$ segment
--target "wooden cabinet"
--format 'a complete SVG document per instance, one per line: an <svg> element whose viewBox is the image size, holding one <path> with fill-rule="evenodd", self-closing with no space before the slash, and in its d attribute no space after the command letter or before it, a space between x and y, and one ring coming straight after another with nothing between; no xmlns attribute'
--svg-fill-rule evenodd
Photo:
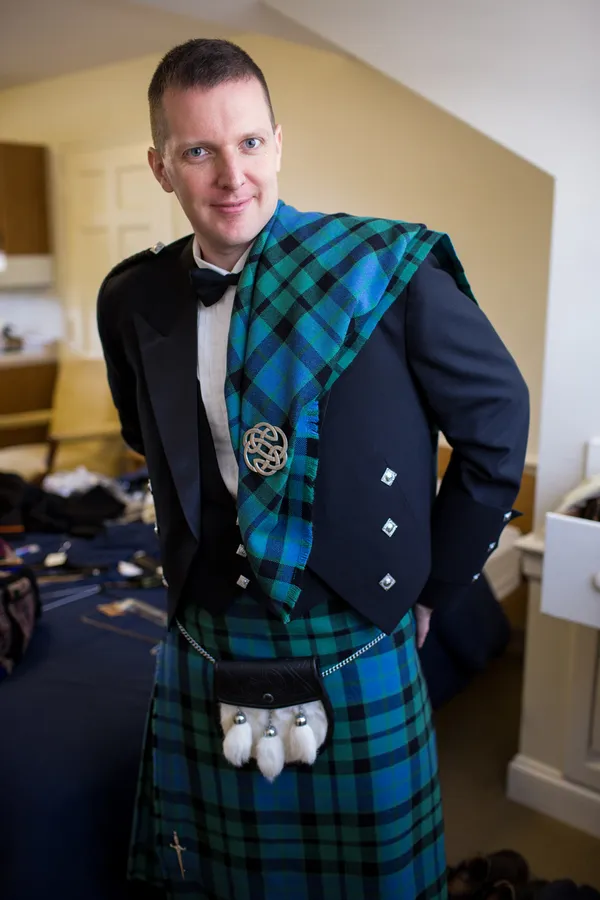
<svg viewBox="0 0 600 900"><path fill-rule="evenodd" d="M21 256L44 256L51 253L49 226L47 184L47 149L41 146L9 143L0 143L0 248L8 257Z"/></svg>
<svg viewBox="0 0 600 900"><path fill-rule="evenodd" d="M51 410L53 403L53 395L57 374L57 363L55 358L42 354L36 359L34 354L16 354L0 354L0 447L40 442L46 439L48 431L48 424L32 424L29 428L21 425L17 428L4 427L3 417L41 410Z"/></svg>

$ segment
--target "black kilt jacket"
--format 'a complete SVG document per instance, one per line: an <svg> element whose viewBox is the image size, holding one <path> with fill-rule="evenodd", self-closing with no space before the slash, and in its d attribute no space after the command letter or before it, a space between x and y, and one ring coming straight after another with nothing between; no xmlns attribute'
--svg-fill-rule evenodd
<svg viewBox="0 0 600 900"><path fill-rule="evenodd" d="M416 601L435 608L467 591L478 578L504 527L517 514L512 509L520 484L525 457L529 418L528 390L513 359L481 309L466 296L430 254L384 317L354 361L333 386L322 407L319 465L313 511L314 542L307 569L307 596L316 585L346 602L389 633ZM193 259L191 236L158 251L146 251L119 264L106 278L99 292L98 322L110 384L126 443L146 458L154 493L162 561L168 585L169 613L175 614L204 539L197 381L197 301L188 278ZM440 489L436 494L437 431L442 432L454 450ZM227 577L234 590L241 560L234 552L226 561ZM197 595L209 608L215 594L214 587Z"/></svg>

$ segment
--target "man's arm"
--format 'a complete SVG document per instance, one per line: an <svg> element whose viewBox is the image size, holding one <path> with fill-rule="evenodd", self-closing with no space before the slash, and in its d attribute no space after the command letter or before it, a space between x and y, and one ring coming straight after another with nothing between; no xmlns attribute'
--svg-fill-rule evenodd
<svg viewBox="0 0 600 900"><path fill-rule="evenodd" d="M108 275L100 288L97 307L97 323L107 368L108 380L114 403L119 415L123 439L130 448L145 456L137 407L135 374L127 357L123 341L124 333L122 319L122 297L118 298L118 290L113 281L112 275Z"/></svg>
<svg viewBox="0 0 600 900"><path fill-rule="evenodd" d="M432 608L461 592L479 578L485 562L496 546L501 531L513 516L512 505L519 491L526 451L529 422L529 400L527 387L513 359L483 312L456 285L452 277L441 269L431 255L409 283L406 314L408 359L432 421L439 427L453 448L451 460L432 510L432 568L430 577L419 599L420 604Z"/></svg>

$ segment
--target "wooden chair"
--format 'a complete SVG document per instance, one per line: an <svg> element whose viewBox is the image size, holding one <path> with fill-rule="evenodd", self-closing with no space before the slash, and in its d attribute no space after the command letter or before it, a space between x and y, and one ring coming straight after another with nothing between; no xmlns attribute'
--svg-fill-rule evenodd
<svg viewBox="0 0 600 900"><path fill-rule="evenodd" d="M47 473L57 470L71 470L82 464L91 471L113 476L121 474L125 447L120 434L120 426L107 381L104 360L68 357L60 362L53 396L52 409L0 415L0 431L24 430L39 425L48 425L48 439L43 443L27 443L0 448L0 471L17 473L28 480L41 481Z"/></svg>

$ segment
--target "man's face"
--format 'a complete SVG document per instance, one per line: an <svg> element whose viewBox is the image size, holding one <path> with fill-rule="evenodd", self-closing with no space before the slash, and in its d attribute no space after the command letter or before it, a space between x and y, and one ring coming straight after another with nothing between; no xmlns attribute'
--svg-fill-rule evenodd
<svg viewBox="0 0 600 900"><path fill-rule="evenodd" d="M167 139L162 154L152 148L149 152L149 161L155 175L166 191L175 193L197 236L204 256L209 262L234 264L274 214L278 198L278 173L280 169L282 139L280 126L273 131L267 103L260 83L255 79L224 83L211 89L166 90L162 100Z"/></svg>

